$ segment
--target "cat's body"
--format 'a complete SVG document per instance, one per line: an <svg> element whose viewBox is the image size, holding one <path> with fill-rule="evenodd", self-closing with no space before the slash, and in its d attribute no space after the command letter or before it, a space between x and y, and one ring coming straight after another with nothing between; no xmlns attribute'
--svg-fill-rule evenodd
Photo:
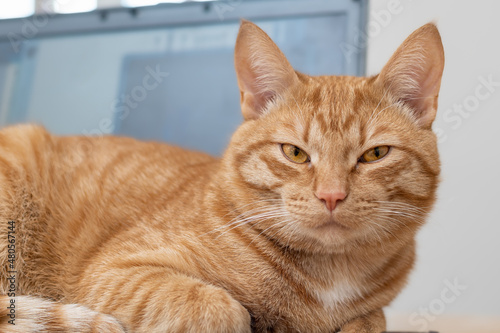
<svg viewBox="0 0 500 333"><path fill-rule="evenodd" d="M290 71L285 59L273 64L273 57L281 57L259 29L245 21L240 32L236 54L243 113L247 121L237 130L222 160L167 145L122 138L55 137L39 127L24 125L0 131L0 216L4 237L0 238L1 294L9 295L8 221L15 221L15 263L16 295L31 295L53 300L49 302L31 297L17 297L16 326L9 324L9 297L0 297L0 331L77 331L184 332L250 332L251 327L260 332L379 332L386 326L381 308L389 303L403 287L414 260L414 235L433 204L439 171L439 159L427 112L417 115L375 78L313 77ZM259 59L277 68L275 78L269 69L266 77L252 74L260 65L245 66L245 43L255 36L268 49ZM359 157L371 147L391 145L387 157L373 163L361 163ZM286 159L284 143L306 150L310 159L303 163ZM254 82L269 90L252 90L249 83ZM424 33L437 35L435 28L428 25Z"/></svg>

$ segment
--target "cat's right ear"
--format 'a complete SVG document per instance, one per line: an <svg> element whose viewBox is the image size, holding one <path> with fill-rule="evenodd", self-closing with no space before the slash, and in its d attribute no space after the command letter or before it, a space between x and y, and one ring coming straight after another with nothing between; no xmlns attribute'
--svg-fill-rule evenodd
<svg viewBox="0 0 500 333"><path fill-rule="evenodd" d="M298 78L294 70L280 50L264 31L254 24L246 20L242 20L237 39L235 49L235 66L241 97L241 107L243 115L246 120L251 119L256 119L261 115L269 101L274 99L290 87L298 82Z"/></svg>

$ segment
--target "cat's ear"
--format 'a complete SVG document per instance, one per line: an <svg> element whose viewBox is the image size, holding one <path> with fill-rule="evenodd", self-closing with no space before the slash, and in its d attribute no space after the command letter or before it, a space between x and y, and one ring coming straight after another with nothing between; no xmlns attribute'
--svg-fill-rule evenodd
<svg viewBox="0 0 500 333"><path fill-rule="evenodd" d="M238 84L241 95L241 106L243 115L245 119L255 119L259 117L269 101L277 97L287 89L295 84L298 80L296 73L283 54L267 34L254 24L246 20L242 20L237 39L235 49L235 67L237 75Z"/></svg>
<svg viewBox="0 0 500 333"><path fill-rule="evenodd" d="M444 65L444 54L443 47L440 35L435 25L430 23L423 26L411 34L396 51L382 70L376 80L381 83L386 91L388 90L392 95L410 107L419 123L422 127L430 128L435 118L437 109L437 102Z"/></svg>

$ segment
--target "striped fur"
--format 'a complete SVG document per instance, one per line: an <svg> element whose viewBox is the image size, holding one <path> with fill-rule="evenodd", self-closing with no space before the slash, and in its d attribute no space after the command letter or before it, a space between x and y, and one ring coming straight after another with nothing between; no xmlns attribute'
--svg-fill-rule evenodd
<svg viewBox="0 0 500 333"><path fill-rule="evenodd" d="M236 67L246 121L237 129L222 159L162 144L115 137L55 137L39 126L21 125L0 130L0 316L0 332L251 332L309 332L378 333L386 327L382 310L402 289L415 259L415 235L434 203L440 169L435 137L428 124L434 117L439 84L421 83L423 77L439 77L442 71L442 49L436 27L427 24L408 38L380 76L369 78L339 77L311 77L294 71L272 41L252 23L243 21L236 48ZM395 86L396 68L406 61L424 61L420 68L432 71L411 77L412 98L431 98L435 102L424 104L409 103L404 89ZM320 188L346 188L347 194L331 214L314 193ZM282 142L303 148L310 155L311 163L295 164L284 157L279 147ZM366 165L358 161L365 150L380 145L393 146L386 158ZM15 222L15 261L9 261L9 227ZM12 299L15 305L15 325L8 323ZM417 51L426 46L425 55Z"/></svg>
<svg viewBox="0 0 500 333"><path fill-rule="evenodd" d="M91 310L87 307L76 304L66 304L47 300L40 298L29 296L20 296L16 298L16 308L15 325L10 325L3 322L0 325L2 332L23 333L56 332L64 332L87 333L97 332L124 333L125 331L121 324L114 317ZM9 313L10 299L6 297L0 297L0 318L8 317L10 321Z"/></svg>

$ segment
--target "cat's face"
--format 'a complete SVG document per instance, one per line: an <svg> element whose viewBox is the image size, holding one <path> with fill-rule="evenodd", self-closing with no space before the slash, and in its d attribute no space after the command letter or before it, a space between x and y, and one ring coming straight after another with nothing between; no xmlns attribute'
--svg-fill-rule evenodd
<svg viewBox="0 0 500 333"><path fill-rule="evenodd" d="M440 41L429 42L437 47L429 73L418 75L415 69L427 67L408 64L406 57L396 53L378 77L370 78L338 77L310 77L293 71L284 57L261 30L250 23L243 23L236 49L236 63L242 98L242 107L246 120L235 134L226 155L231 164L233 189L244 217L258 230L286 245L296 248L325 252L337 251L364 243L392 240L404 241L411 237L424 219L434 201L439 172L439 162L435 136L430 129L435 113L437 95L442 68L439 62L436 75L436 59L443 59ZM405 43L423 42L424 37L412 35ZM439 37L434 26L427 27L424 33ZM399 66L400 74L392 71ZM403 57L407 68L400 62ZM267 66L260 74L258 69Z"/></svg>

